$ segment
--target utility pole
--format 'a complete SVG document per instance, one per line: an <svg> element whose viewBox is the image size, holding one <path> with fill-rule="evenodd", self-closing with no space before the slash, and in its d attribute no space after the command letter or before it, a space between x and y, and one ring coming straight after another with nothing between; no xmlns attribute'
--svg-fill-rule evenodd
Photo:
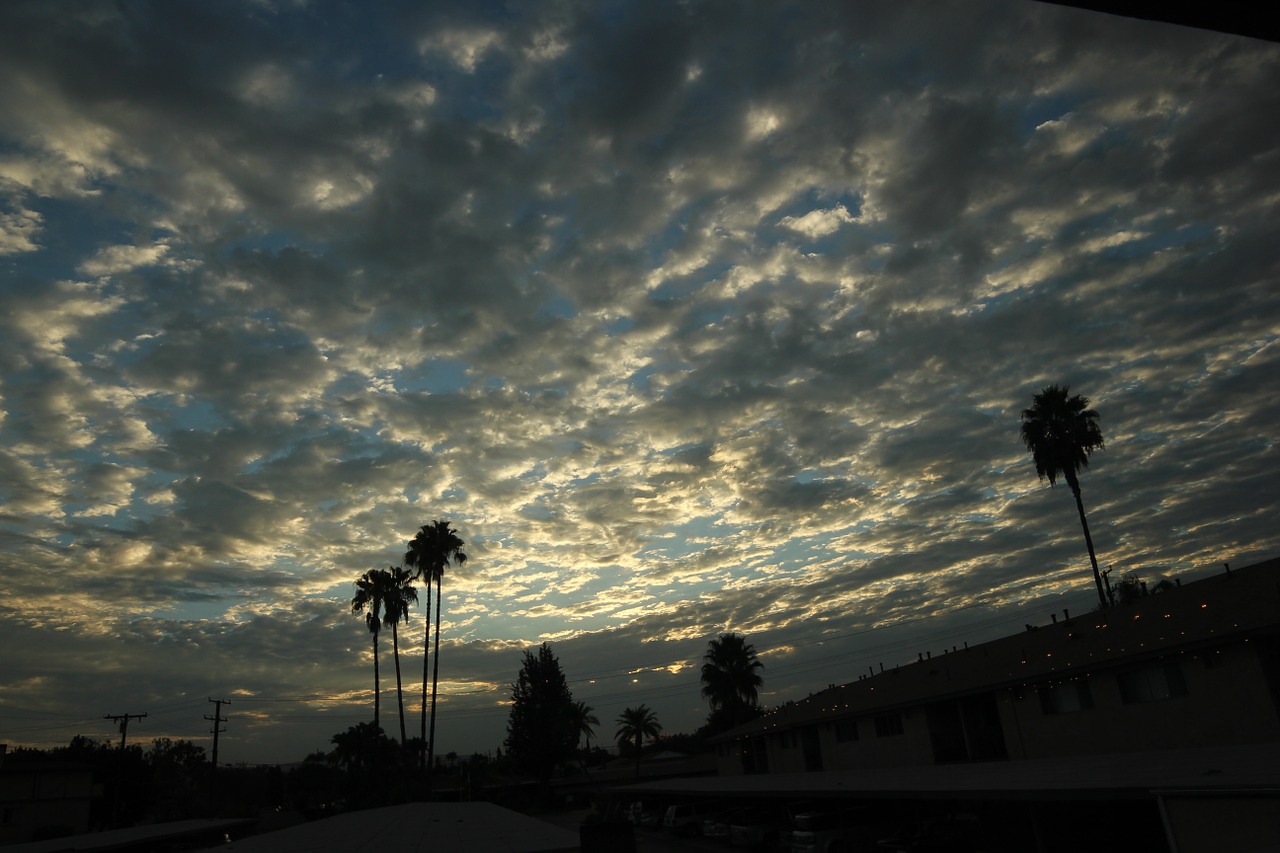
<svg viewBox="0 0 1280 853"><path fill-rule="evenodd" d="M124 749L126 741L128 724L131 719L140 719L148 717L146 712L139 714L109 715L104 715L104 719L109 719L118 723L121 736L120 750Z"/></svg>
<svg viewBox="0 0 1280 853"><path fill-rule="evenodd" d="M215 712L214 716L204 715L204 719L211 721L213 725L211 732L213 736L212 761L210 776L210 807L214 816L218 814L216 790L216 775L218 760L219 733L226 730L220 727L228 719L221 716L221 708L223 704L230 704L230 700L208 698L208 701L215 704Z"/></svg>
<svg viewBox="0 0 1280 853"><path fill-rule="evenodd" d="M108 719L118 723L121 736L116 782L112 799L112 819L111 823L113 827L118 827L119 821L119 811L121 791L125 784L124 750L126 743L128 723L132 719L140 719L148 717L146 712L140 714L104 715L104 719Z"/></svg>

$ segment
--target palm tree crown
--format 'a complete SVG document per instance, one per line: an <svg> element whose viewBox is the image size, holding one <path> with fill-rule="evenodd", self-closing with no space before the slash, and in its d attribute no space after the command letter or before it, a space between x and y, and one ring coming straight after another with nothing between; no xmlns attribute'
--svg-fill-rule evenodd
<svg viewBox="0 0 1280 853"><path fill-rule="evenodd" d="M662 730L662 725L657 721L656 713L643 704L637 707L625 709L616 721L619 725L615 738L620 742L634 742L638 754L642 747L644 738L656 739Z"/></svg>
<svg viewBox="0 0 1280 853"><path fill-rule="evenodd" d="M1088 399L1080 395L1070 396L1067 386L1049 385L1033 397L1032 406L1022 412L1021 438L1034 460L1038 476L1053 485L1060 476L1068 483L1076 502L1101 605L1106 608L1107 602L1081 497L1078 472L1087 465L1092 451L1105 447L1098 423L1098 413L1089 407Z"/></svg>
<svg viewBox="0 0 1280 853"><path fill-rule="evenodd" d="M1098 413L1089 407L1088 399L1080 395L1068 396L1070 388L1050 385L1034 396L1032 406L1022 412L1021 436L1035 463L1038 476L1053 485L1061 475L1074 490L1078 490L1077 475L1080 469L1088 466L1089 457L1093 450L1104 448L1104 441L1098 423Z"/></svg>
<svg viewBox="0 0 1280 853"><path fill-rule="evenodd" d="M749 721L758 707L758 692L764 681L758 671L764 667L758 659L753 645L735 633L728 633L709 642L701 670L702 694L709 702L713 713L723 718L723 725L730 727Z"/></svg>

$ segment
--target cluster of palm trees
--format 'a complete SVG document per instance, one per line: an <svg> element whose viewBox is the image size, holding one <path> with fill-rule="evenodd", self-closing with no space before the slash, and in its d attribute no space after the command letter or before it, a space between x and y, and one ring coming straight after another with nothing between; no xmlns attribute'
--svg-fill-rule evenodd
<svg viewBox="0 0 1280 853"><path fill-rule="evenodd" d="M378 637L383 628L390 627L392 633L401 742L408 743L405 718L398 638L398 624L407 621L410 606L419 602L417 582L425 586L426 594L420 737L426 749L426 767L430 769L434 760L435 717L438 687L440 635L443 577L448 566L462 566L468 558L462 549L465 544L448 521L437 520L422 526L408 543L402 566L367 571L355 581L356 593L351 602L352 613L362 613L372 637L375 687L373 727L380 728L380 683ZM430 650L432 621L431 607L433 582L435 587L434 650ZM430 730L427 721L427 683L429 673L431 677Z"/></svg>

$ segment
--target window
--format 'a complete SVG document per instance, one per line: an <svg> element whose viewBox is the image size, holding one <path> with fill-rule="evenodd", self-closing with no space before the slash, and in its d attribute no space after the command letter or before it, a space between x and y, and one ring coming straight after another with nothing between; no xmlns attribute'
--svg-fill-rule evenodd
<svg viewBox="0 0 1280 853"><path fill-rule="evenodd" d="M856 741L859 739L857 723L856 719L844 719L836 721L835 728L836 739L837 743L844 743Z"/></svg>
<svg viewBox="0 0 1280 853"><path fill-rule="evenodd" d="M903 735L904 731L902 715L899 713L890 713L876 716L875 721L876 737L883 737Z"/></svg>
<svg viewBox="0 0 1280 853"><path fill-rule="evenodd" d="M1090 687L1087 681L1081 680L1041 686L1038 690L1043 712L1047 715L1056 715L1073 713L1094 708Z"/></svg>
<svg viewBox="0 0 1280 853"><path fill-rule="evenodd" d="M787 730L780 733L781 747L784 749L793 749L797 747L798 743L797 735L794 730Z"/></svg>
<svg viewBox="0 0 1280 853"><path fill-rule="evenodd" d="M1177 662L1158 664L1119 674L1117 678L1122 702L1126 704L1132 704L1162 701L1186 695L1187 689L1181 670Z"/></svg>

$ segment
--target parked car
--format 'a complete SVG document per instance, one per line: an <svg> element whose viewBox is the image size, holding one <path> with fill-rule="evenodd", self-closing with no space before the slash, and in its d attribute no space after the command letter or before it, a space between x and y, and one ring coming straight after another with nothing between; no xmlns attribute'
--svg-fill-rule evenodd
<svg viewBox="0 0 1280 853"><path fill-rule="evenodd" d="M737 847L759 848L764 847L777 847L784 834L789 834L790 829L786 814L780 811L751 809L731 821L729 835L731 845Z"/></svg>
<svg viewBox="0 0 1280 853"><path fill-rule="evenodd" d="M705 837L729 839L730 834L730 827L732 822L739 817L751 814L754 810L747 808L735 808L716 813L703 820L702 833Z"/></svg>
<svg viewBox="0 0 1280 853"><path fill-rule="evenodd" d="M835 811L810 811L794 814L790 841L792 853L864 853L877 850L877 842L891 832L891 828L885 826L873 810L861 808Z"/></svg>
<svg viewBox="0 0 1280 853"><path fill-rule="evenodd" d="M646 808L643 802L636 801L630 804L625 813L627 820L634 825L645 827L656 827L661 823L662 813L650 808Z"/></svg>
<svg viewBox="0 0 1280 853"><path fill-rule="evenodd" d="M675 834L690 835L698 835L702 830L703 818L708 815L709 807L704 803L688 803L669 806L664 814L662 822L663 828Z"/></svg>

